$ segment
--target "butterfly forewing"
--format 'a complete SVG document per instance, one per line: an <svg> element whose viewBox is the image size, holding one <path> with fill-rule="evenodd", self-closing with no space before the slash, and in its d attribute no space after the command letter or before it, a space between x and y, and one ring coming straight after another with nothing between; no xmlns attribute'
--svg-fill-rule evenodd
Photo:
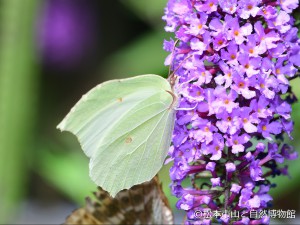
<svg viewBox="0 0 300 225"><path fill-rule="evenodd" d="M58 126L59 129L71 132L77 136L83 150L90 159L90 175L93 181L107 191L114 197L120 190L127 189L137 184L140 184L146 181L150 181L161 168L166 157L171 141L175 117L174 102L177 102L172 93L172 88L167 80L157 75L142 75L131 78L119 80L114 80L102 83L83 96L61 123Z"/></svg>
<svg viewBox="0 0 300 225"><path fill-rule="evenodd" d="M117 194L115 198L112 198L107 192L100 188L94 194L96 198L93 200L87 198L85 207L76 210L67 218L64 224L173 224L173 215L167 199L162 190L162 187L157 177L154 177L150 182L146 182L142 184L133 186L131 189L122 191Z"/></svg>

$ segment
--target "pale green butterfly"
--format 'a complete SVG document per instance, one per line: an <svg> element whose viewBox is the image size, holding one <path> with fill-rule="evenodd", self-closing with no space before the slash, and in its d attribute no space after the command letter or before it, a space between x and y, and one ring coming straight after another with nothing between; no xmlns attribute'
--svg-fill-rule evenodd
<svg viewBox="0 0 300 225"><path fill-rule="evenodd" d="M90 159L90 178L99 186L110 193L113 197L120 191L152 179L162 167L171 143L171 139L174 126L175 110L177 99L173 92L172 88L176 79L173 75L169 77L170 83L165 79L157 75L143 75L125 79L108 81L97 86L83 96L64 119L57 127L63 131L68 131L76 135L84 152Z"/></svg>

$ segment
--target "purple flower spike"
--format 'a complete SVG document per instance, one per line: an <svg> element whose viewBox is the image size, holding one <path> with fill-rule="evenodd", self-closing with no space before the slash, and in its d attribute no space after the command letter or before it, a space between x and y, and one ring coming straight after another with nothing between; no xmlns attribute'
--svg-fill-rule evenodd
<svg viewBox="0 0 300 225"><path fill-rule="evenodd" d="M188 220L184 224L210 224L215 223L240 225L245 224L269 224L271 218L263 215L259 218L250 217L252 210L261 211L270 209L272 197L268 194L273 181L269 178L281 175L288 176L287 166L281 165L287 160L294 160L299 156L290 145L285 144L283 137L287 134L292 140L293 122L291 118L291 105L296 99L289 82L296 77L300 64L300 40L297 35L298 31L294 24L295 20L290 13L299 6L299 0L170 0L165 10L166 31L173 32L178 40L176 47L173 39L164 42L164 49L170 53L166 60L166 64L179 69L175 71L176 79L173 89L178 98L178 105L172 143L169 152L168 162L173 161L173 165L170 170L172 192L178 199L177 208L186 211ZM207 218L196 218L194 211L204 212L220 210L225 213ZM231 216L230 210L234 210L245 217L236 218ZM191 183L190 187L186 187L188 179Z"/></svg>

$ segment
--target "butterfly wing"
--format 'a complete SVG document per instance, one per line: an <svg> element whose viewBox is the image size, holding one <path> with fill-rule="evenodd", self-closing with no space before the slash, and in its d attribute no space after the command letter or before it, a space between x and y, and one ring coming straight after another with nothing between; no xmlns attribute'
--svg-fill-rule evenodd
<svg viewBox="0 0 300 225"><path fill-rule="evenodd" d="M146 182L142 184L133 186L133 187L127 190L120 191L113 199L107 192L100 188L94 194L96 198L95 200L87 199L85 207L76 210L66 219L65 224L174 224L172 211L171 210L167 199L162 190L161 184L159 182L158 177L154 177L150 182Z"/></svg>
<svg viewBox="0 0 300 225"><path fill-rule="evenodd" d="M90 157L90 176L94 182L114 196L121 190L130 188L134 185L149 181L154 177L162 166L168 151L170 145L174 121L173 98L170 85L166 79L156 75L144 75L121 80L115 80L102 83L83 96L81 100L74 106L66 117L58 126L59 129L69 131L77 136L84 152Z"/></svg>
<svg viewBox="0 0 300 225"><path fill-rule="evenodd" d="M88 212L85 208L81 208L76 210L69 216L68 216L64 224L73 225L85 225L100 224L104 224L102 223L91 214L93 213ZM87 202L86 204L88 204Z"/></svg>
<svg viewBox="0 0 300 225"><path fill-rule="evenodd" d="M157 183L160 187L157 187L157 192L155 192L153 193L154 197L153 196L152 217L152 222L149 224L174 224L174 220L172 211L167 198L164 193L161 184Z"/></svg>

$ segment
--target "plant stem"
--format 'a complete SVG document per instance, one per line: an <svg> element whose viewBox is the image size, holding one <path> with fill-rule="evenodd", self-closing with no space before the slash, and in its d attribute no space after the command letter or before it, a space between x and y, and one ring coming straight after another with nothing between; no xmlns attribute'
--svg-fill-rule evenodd
<svg viewBox="0 0 300 225"><path fill-rule="evenodd" d="M12 218L16 209L17 203L25 192L25 188L28 159L30 155L30 149L29 144L33 136L33 123L35 114L36 84L36 74L34 70L34 27L33 25L36 7L38 2L37 0L23 1L25 0L1 0L0 23L1 34L0 38L0 134L0 203L0 223L8 222L8 218Z"/></svg>
<svg viewBox="0 0 300 225"><path fill-rule="evenodd" d="M224 194L224 206L225 212L227 211L229 198L230 192L230 188L231 184L230 184L231 182L229 178L229 173L227 170L226 173L225 185ZM230 159L231 155L231 151L228 147L227 149L227 162Z"/></svg>

